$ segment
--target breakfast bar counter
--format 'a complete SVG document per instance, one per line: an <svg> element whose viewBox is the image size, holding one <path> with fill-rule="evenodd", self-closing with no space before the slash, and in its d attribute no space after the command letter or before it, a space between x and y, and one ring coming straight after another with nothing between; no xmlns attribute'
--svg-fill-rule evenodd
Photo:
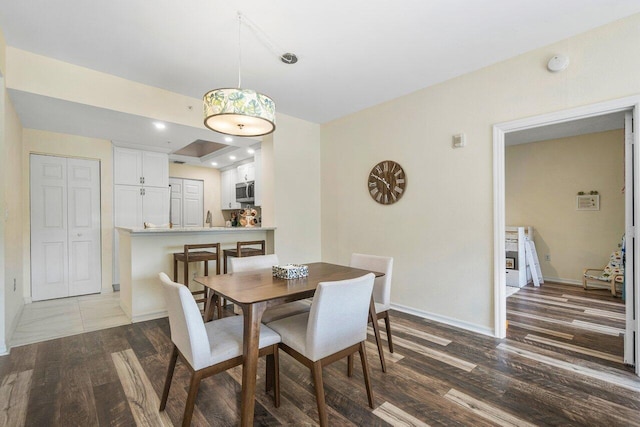
<svg viewBox="0 0 640 427"><path fill-rule="evenodd" d="M222 249L235 248L238 241L247 241L266 240L266 253L274 253L274 237L275 227L213 227L191 228L134 228L116 227L119 235L119 267L120 305L131 321L136 322L165 317L167 313L158 274L164 272L173 278L173 253L182 252L185 244L220 243ZM189 267L198 276L203 276L203 262ZM210 274L215 274L215 264L211 263ZM177 277L182 278L182 271ZM221 255L218 262L222 262Z"/></svg>

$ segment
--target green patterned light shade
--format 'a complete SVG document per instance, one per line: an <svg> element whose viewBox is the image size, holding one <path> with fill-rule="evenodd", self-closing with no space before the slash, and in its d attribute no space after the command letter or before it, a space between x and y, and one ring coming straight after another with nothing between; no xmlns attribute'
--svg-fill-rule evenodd
<svg viewBox="0 0 640 427"><path fill-rule="evenodd" d="M275 130L275 102L267 96L248 89L230 88L210 90L204 96L204 124L207 128L223 134L248 137L265 135L271 133Z"/></svg>

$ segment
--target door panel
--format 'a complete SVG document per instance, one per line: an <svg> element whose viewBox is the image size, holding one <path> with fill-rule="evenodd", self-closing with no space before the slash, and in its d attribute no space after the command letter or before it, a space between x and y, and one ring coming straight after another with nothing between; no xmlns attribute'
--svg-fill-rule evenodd
<svg viewBox="0 0 640 427"><path fill-rule="evenodd" d="M143 222L149 222L158 225L167 224L169 221L169 200L170 196L168 187L164 188L148 187L144 187L143 206Z"/></svg>
<svg viewBox="0 0 640 427"><path fill-rule="evenodd" d="M171 222L174 227L182 227L182 191L183 186L182 183L182 179L176 178L169 178L169 183L171 187Z"/></svg>
<svg viewBox="0 0 640 427"><path fill-rule="evenodd" d="M101 289L101 260L100 207L99 162L90 160L68 159L68 193L69 219L68 223L69 231L69 295L80 295L92 293L99 293Z"/></svg>
<svg viewBox="0 0 640 427"><path fill-rule="evenodd" d="M195 180L189 180L185 179L183 187L184 191L183 200L183 205L184 227L202 227L203 225L204 214L203 209L203 181Z"/></svg>
<svg viewBox="0 0 640 427"><path fill-rule="evenodd" d="M34 301L68 296L67 214L66 159L47 156L32 155L30 159L31 205L31 278L32 297Z"/></svg>

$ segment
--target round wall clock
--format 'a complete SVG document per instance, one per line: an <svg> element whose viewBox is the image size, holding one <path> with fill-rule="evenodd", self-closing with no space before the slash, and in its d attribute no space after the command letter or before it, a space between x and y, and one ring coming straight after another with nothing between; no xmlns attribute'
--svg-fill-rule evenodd
<svg viewBox="0 0 640 427"><path fill-rule="evenodd" d="M396 162L389 160L385 160L374 166L369 175L368 180L368 189L369 193L374 200L381 204L387 205L395 203L401 198L405 191L406 185L406 175L402 167Z"/></svg>

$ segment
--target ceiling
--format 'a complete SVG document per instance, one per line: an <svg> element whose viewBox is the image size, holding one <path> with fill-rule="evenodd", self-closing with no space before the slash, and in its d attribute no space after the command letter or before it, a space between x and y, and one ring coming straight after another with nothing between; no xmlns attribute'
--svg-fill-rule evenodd
<svg viewBox="0 0 640 427"><path fill-rule="evenodd" d="M0 0L0 23L7 45L196 98L213 88L238 86L238 10L254 25L243 25L241 41L242 63L242 85L273 97L278 112L316 123L324 123L563 39L640 11L640 0L405 0L401 1L329 0L318 2L242 0L198 0L150 2L143 0L88 1L84 0ZM186 133L182 137L159 134L147 124L151 118L128 115L10 90L10 96L25 127L52 130L57 126L69 133L154 146L174 151L198 139L224 142L222 136L203 128L176 127L173 131ZM285 65L277 56L292 51L300 60L294 65ZM57 109L58 120L48 119L44 105ZM240 140L231 144L249 146L255 140Z"/></svg>
<svg viewBox="0 0 640 427"><path fill-rule="evenodd" d="M613 130L625 128L625 112L621 111L587 118L568 121L560 123L511 132L505 134L505 145L514 145L551 140Z"/></svg>

